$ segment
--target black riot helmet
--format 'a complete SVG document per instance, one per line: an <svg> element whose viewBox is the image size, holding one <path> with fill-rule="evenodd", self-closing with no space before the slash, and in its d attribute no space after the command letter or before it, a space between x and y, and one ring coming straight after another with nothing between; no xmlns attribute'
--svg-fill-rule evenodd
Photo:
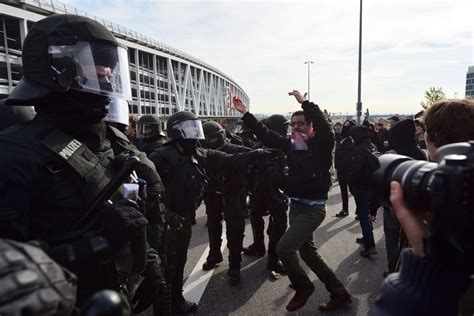
<svg viewBox="0 0 474 316"><path fill-rule="evenodd" d="M284 116L280 114L276 114L269 116L267 119L266 126L270 129L274 131L283 136L285 136L288 134L289 120Z"/></svg>
<svg viewBox="0 0 474 316"><path fill-rule="evenodd" d="M223 145L226 141L226 135L225 131L222 126L218 123L214 121L208 121L203 124L203 129L205 137L205 139L204 143L207 148L216 149Z"/></svg>
<svg viewBox="0 0 474 316"><path fill-rule="evenodd" d="M73 15L53 15L36 22L30 30L24 41L22 54L23 70L23 77L6 101L6 105L37 105L38 100L43 100L54 95L78 92L82 95L96 95L108 98L115 97L131 101L131 92L127 53L126 47L120 45L111 32L99 23L89 18Z"/></svg>
<svg viewBox="0 0 474 316"><path fill-rule="evenodd" d="M165 135L162 131L161 126L161 122L158 116L154 115L142 115L139 119L136 124L136 137L139 139L151 139L165 137Z"/></svg>
<svg viewBox="0 0 474 316"><path fill-rule="evenodd" d="M194 113L187 111L181 111L174 114L168 118L167 125L167 136L173 140L201 140L205 139L201 121L197 117Z"/></svg>

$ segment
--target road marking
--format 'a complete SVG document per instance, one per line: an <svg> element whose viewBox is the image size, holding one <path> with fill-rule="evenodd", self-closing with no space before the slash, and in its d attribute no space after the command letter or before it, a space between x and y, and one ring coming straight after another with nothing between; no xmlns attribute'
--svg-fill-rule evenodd
<svg viewBox="0 0 474 316"><path fill-rule="evenodd" d="M202 266L206 260L210 247L208 245L189 276L186 281L183 287L183 296L188 300L197 304L198 304L213 274L214 269L207 271L202 270ZM222 223L223 228L222 231L222 236L221 253L223 253L227 243L226 234L226 226L224 220Z"/></svg>

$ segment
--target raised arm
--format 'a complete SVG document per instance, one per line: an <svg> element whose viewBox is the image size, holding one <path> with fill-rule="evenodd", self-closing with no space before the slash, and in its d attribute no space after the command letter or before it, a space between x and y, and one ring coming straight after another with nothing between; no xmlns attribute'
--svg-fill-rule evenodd
<svg viewBox="0 0 474 316"><path fill-rule="evenodd" d="M256 119L252 114L248 112L245 104L238 97L234 97L233 102L234 106L240 113L244 114L242 119L262 143L267 147L281 150L286 152L290 150L291 146L291 141L277 133L269 129L263 124Z"/></svg>

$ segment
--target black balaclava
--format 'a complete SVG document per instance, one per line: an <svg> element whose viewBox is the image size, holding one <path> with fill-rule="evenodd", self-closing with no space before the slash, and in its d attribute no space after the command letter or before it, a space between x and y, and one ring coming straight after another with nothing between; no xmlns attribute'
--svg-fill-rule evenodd
<svg viewBox="0 0 474 316"><path fill-rule="evenodd" d="M351 136L349 132L352 127L356 125L355 124L352 120L346 120L343 125L341 132L341 136L344 138Z"/></svg>
<svg viewBox="0 0 474 316"><path fill-rule="evenodd" d="M219 148L224 145L227 141L225 134L225 131L222 131L211 136L209 137L214 139L215 140L211 142L205 141L202 143L205 148L213 149L215 150Z"/></svg>
<svg viewBox="0 0 474 316"><path fill-rule="evenodd" d="M178 143L182 150L182 154L185 156L191 157L196 151L197 146L198 148L198 140L192 139L180 139L182 140L177 140L176 139L177 145Z"/></svg>
<svg viewBox="0 0 474 316"><path fill-rule="evenodd" d="M53 120L60 129L76 137L94 151L100 148L105 137L105 125L102 120L106 115L109 107L110 99L104 96L83 93L72 90L62 94L54 94L40 101L40 104L35 108L39 117L47 116Z"/></svg>

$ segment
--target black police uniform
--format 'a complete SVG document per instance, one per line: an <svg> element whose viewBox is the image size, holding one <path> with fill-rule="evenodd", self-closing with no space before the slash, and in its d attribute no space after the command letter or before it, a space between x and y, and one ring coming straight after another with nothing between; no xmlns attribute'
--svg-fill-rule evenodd
<svg viewBox="0 0 474 316"><path fill-rule="evenodd" d="M0 158L0 168L2 176L1 188L4 193L0 200L0 236L21 241L37 240L46 245L46 249L50 249L54 259L77 274L79 278L78 297L79 302L101 288L115 288L118 277L112 262L113 256L105 247L106 241L102 245L100 214L94 214L86 219L81 227L75 228L77 222L116 172L111 163L115 155L110 139L114 138L121 133L100 123L104 136L93 151L89 148L88 139L71 136L60 129L53 118L39 114L30 122L8 128L0 133L0 147L3 153ZM73 248L80 249L79 253L58 252L54 249L63 249L64 245L69 245ZM121 151L135 149L131 146L123 147ZM142 163L147 163L145 155L141 154ZM95 253L93 247L105 248ZM126 145L125 141L115 146ZM155 168L148 162L148 168ZM104 137L109 133L109 138Z"/></svg>
<svg viewBox="0 0 474 316"><path fill-rule="evenodd" d="M168 267L174 269L171 283L172 291L172 297L174 301L181 300L182 294L182 290L183 272L187 257L187 251L191 236L192 219L195 211L200 204L202 193L208 178L206 174L206 170L210 170L237 169L244 170L251 160L257 158L256 153L242 154L231 156L215 150L208 150L201 148L197 148L195 153L192 157L184 156L180 153L173 142L150 154L150 158L154 163L163 181L165 188L164 201L168 211L179 215L184 218L181 229L177 232L169 233L170 237L167 241L168 247L168 263L174 261L174 267ZM186 191L186 195L182 194Z"/></svg>
<svg viewBox="0 0 474 316"><path fill-rule="evenodd" d="M287 229L288 215L287 217L288 201L288 197L280 190L278 180L284 176L284 161L269 161L254 164L250 169L250 176L253 178L250 197L250 205L251 211L250 216L254 241L250 246L244 249L244 254L251 255L262 256L265 254L264 237L264 223L263 216L269 214L269 224L267 229L267 233L269 237L268 248L268 259L267 268L279 272L283 272L282 266L278 259L276 251L276 245ZM266 126L271 130L286 137L289 121L282 115L275 114L266 119ZM255 146L264 147L262 143L258 142Z"/></svg>
<svg viewBox="0 0 474 316"><path fill-rule="evenodd" d="M167 274L172 288L173 311L189 313L197 310L196 304L186 301L182 295L183 272L187 257L187 251L191 236L191 226L195 211L201 202L202 194L205 185L208 180L206 170L216 171L221 170L245 170L250 162L269 158L274 154L267 151L256 151L232 155L228 155L222 152L198 147L198 140L205 138L201 123L193 113L184 111L173 114L167 121L167 132L172 141L151 154L150 158L154 163L163 181L165 188L164 202L167 208L167 219L171 229L167 236L168 256ZM234 278L229 269L229 277Z"/></svg>
<svg viewBox="0 0 474 316"><path fill-rule="evenodd" d="M146 263L146 226L148 222L135 204L122 199L108 207L102 206L89 210L105 187L116 178L124 165L115 158L125 151L142 159L138 169L156 172L152 163L129 142L124 134L100 121L107 114L108 96L130 98L126 52L107 29L92 19L71 15L54 15L39 21L31 28L24 42L23 57L23 77L4 104L10 105L35 105L38 114L32 121L6 129L0 133L0 175L0 236L22 241L31 241L45 249L52 258L78 275L78 304L98 290L109 288L120 289L125 295L131 284L133 290ZM110 77L105 78L98 70L102 68L110 68ZM134 259L131 265L130 257L128 251L132 251ZM155 180L149 179L152 184L160 178L156 175ZM135 244L139 236L141 244ZM125 247L129 242L135 246Z"/></svg>
<svg viewBox="0 0 474 316"><path fill-rule="evenodd" d="M158 136L148 140L143 140L141 145L140 147L141 151L145 152L148 156L156 150L164 146L165 141L165 137Z"/></svg>
<svg viewBox="0 0 474 316"><path fill-rule="evenodd" d="M242 246L245 228L245 224L244 211L246 207L245 201L246 197L246 183L245 174L238 170L221 170L216 173L209 170L208 175L210 180L204 191L203 197L206 207L206 211L208 218L208 226L209 244L210 250L207 259L205 270L213 268L216 263L222 261L221 245L222 227L221 221L225 218L226 224L226 231L229 253L229 265L231 269L240 269ZM229 154L233 154L247 152L252 150L246 147L235 145L227 141L223 144L215 149Z"/></svg>

